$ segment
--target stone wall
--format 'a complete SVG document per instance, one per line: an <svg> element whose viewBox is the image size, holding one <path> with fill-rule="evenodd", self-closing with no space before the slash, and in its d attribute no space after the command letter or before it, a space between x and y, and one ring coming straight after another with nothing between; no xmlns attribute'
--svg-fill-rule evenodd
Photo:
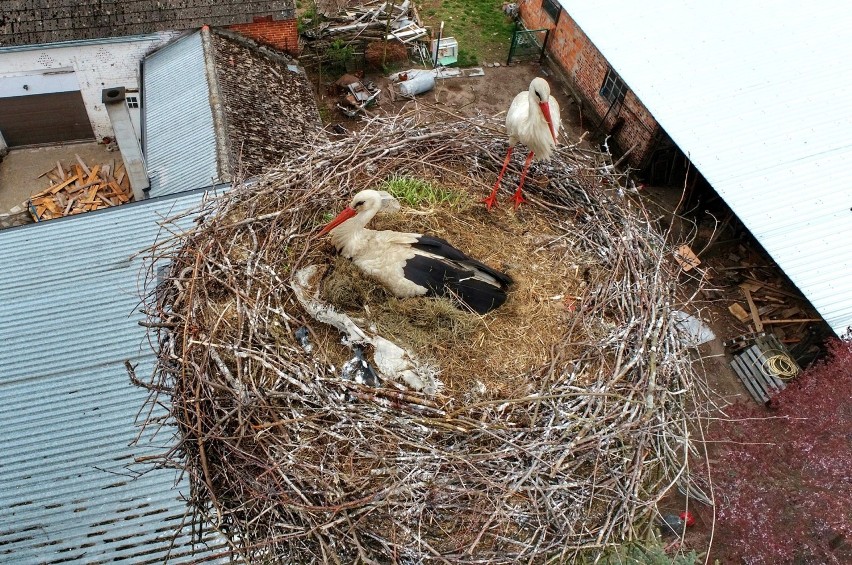
<svg viewBox="0 0 852 565"><path fill-rule="evenodd" d="M34 219L24 205L14 206L10 211L0 213L0 229L6 229L11 227L15 227L35 222Z"/></svg>
<svg viewBox="0 0 852 565"><path fill-rule="evenodd" d="M63 41L147 34L160 31L196 29L204 25L221 26L252 22L255 17L268 16L276 20L295 19L295 0L189 0L170 1L156 0L99 0L95 2L82 2L78 0L1 0L0 5L0 46L37 44Z"/></svg>

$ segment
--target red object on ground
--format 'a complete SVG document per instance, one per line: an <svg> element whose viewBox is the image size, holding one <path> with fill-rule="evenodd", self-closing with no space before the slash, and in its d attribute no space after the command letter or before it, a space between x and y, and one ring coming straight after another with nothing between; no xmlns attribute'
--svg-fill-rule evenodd
<svg viewBox="0 0 852 565"><path fill-rule="evenodd" d="M680 519L684 522L687 527L691 526L695 523L695 519L691 513L686 510L679 515Z"/></svg>

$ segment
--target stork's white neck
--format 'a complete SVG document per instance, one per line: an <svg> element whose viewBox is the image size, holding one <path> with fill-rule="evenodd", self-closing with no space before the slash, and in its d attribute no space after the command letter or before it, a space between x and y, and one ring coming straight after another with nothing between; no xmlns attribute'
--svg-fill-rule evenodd
<svg viewBox="0 0 852 565"><path fill-rule="evenodd" d="M364 244L368 230L364 227L371 221L378 211L378 208L367 208L358 213L357 215L347 220L329 232L332 244L337 248L340 253L346 257L351 257L356 254L358 249Z"/></svg>
<svg viewBox="0 0 852 565"><path fill-rule="evenodd" d="M528 116L538 124L544 124L548 128L547 123L538 100L538 98L532 86L529 89L528 99L529 109Z"/></svg>

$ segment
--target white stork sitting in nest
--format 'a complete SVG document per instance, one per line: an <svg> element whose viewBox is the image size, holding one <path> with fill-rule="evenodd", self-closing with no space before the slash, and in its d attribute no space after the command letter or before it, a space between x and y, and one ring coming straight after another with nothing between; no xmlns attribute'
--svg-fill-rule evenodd
<svg viewBox="0 0 852 565"><path fill-rule="evenodd" d="M370 230L365 227L382 208L400 205L389 193L372 190L363 190L355 195L350 205L321 230L319 236L330 233L332 243L344 257L348 258L365 273L381 282L391 293L401 298L419 296L453 296L476 313L484 314L502 305L506 299L506 292L512 281L510 277L466 255L442 239L420 234Z"/></svg>

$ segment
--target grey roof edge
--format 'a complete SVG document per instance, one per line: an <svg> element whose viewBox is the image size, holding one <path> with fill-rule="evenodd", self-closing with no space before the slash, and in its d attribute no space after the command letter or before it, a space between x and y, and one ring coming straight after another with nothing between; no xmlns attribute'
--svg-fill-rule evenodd
<svg viewBox="0 0 852 565"><path fill-rule="evenodd" d="M181 31L180 31L169 40L149 52L145 53L144 58L148 58L154 56L164 49L194 34L199 32L199 28L193 28Z"/></svg>
<svg viewBox="0 0 852 565"><path fill-rule="evenodd" d="M219 178L224 181L229 182L232 178L228 149L227 120L221 100L222 92L219 86L215 62L215 49L211 41L209 26L204 26L201 30L201 35L205 69L209 89L210 103L212 108L217 157L217 166Z"/></svg>
<svg viewBox="0 0 852 565"><path fill-rule="evenodd" d="M150 41L160 39L165 34L169 34L168 30L151 33L123 36L87 39L68 40L36 44L10 45L0 45L0 54L36 50L40 50L69 47L77 47L91 45L124 43L127 42Z"/></svg>
<svg viewBox="0 0 852 565"><path fill-rule="evenodd" d="M190 190L181 192L165 194L132 202L118 206L109 207L91 211L81 215L74 215L61 217L54 219L11 227L0 230L0 239L2 239L3 235L24 229L32 229L47 223L54 225L59 222L73 221L82 217L89 217L93 215L106 214L120 210L125 210L129 207L152 205L155 203L170 200L175 200L182 197L207 192L225 190L231 187L233 182L229 181L224 183L218 183L200 187Z"/></svg>

